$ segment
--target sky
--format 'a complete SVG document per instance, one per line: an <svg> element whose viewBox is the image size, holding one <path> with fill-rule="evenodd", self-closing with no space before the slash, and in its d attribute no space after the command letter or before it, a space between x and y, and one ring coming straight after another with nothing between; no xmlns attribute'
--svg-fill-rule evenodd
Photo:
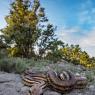
<svg viewBox="0 0 95 95"><path fill-rule="evenodd" d="M66 43L71 44L79 44L82 49L83 50L84 50L91 56L95 56L95 0L40 0L41 4L41 6L45 8L46 15L48 18L50 23L51 23L55 26L57 26L57 29L56 34L58 38ZM1 0L0 5L0 29L5 27L6 25L6 23L4 19L5 16L8 15L10 7L9 5L12 0Z"/></svg>

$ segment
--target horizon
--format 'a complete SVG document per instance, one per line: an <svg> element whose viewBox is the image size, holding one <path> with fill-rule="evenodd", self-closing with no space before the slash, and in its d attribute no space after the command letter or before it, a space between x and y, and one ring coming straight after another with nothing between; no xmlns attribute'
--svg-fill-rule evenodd
<svg viewBox="0 0 95 95"><path fill-rule="evenodd" d="M57 27L57 29L56 34L59 39L66 43L71 44L79 44L82 49L83 50L84 50L91 56L95 56L95 37L94 39L95 33L95 16L95 0L49 0L40 0L41 2L42 7L46 8L45 9L46 15L48 18L50 23ZM0 21L0 29L4 28L6 25L6 21L5 23L4 17L8 15L9 14L10 4L12 0L3 0L0 4Z"/></svg>

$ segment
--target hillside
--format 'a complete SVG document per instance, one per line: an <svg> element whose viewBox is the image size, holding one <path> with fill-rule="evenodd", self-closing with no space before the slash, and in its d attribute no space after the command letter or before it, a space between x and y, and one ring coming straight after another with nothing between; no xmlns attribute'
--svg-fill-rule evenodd
<svg viewBox="0 0 95 95"><path fill-rule="evenodd" d="M33 72L34 71L36 70L39 71L37 70L41 71L45 71L49 69L52 69L56 71L64 70L64 68L68 70L73 72L75 74L79 74L85 77L87 77L88 83L87 87L84 89L78 90L74 90L69 93L63 95L95 95L94 92L95 94L95 77L94 75L95 71L91 70L90 72L90 70L86 70L84 67L80 66L76 66L72 64L65 62L67 61L63 61L57 64L53 64L53 63L48 65L44 65L43 67L39 69L40 66L36 66L32 67ZM12 73L0 72L0 95L27 95L29 88L30 87L27 87L22 84L21 77L19 74ZM44 93L43 95L61 95L61 94L56 92L49 89L47 89Z"/></svg>

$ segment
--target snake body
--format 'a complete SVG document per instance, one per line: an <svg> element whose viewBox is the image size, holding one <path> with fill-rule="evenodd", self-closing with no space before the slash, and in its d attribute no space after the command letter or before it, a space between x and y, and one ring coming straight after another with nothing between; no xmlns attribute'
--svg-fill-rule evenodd
<svg viewBox="0 0 95 95"><path fill-rule="evenodd" d="M58 77L55 72L51 71L49 71L48 74L48 81L51 86L52 87L54 87L52 88L58 91L58 92L62 92L62 93L72 90L74 85L75 85L76 81L72 75L70 75L72 74L68 72L69 76L69 79L67 80L63 80Z"/></svg>
<svg viewBox="0 0 95 95"><path fill-rule="evenodd" d="M87 80L78 76L73 76L75 75L70 72L65 70L64 71L60 73L52 71L44 72L31 72L27 71L22 75L22 79L25 86L26 85L30 87L32 87L38 84L40 85L38 86L42 89L46 88L47 87L51 87L52 89L58 91L56 92L60 92L62 93L70 91L74 89L78 89L83 88L87 85ZM35 95L34 93L33 95ZM39 93L38 95L40 95Z"/></svg>

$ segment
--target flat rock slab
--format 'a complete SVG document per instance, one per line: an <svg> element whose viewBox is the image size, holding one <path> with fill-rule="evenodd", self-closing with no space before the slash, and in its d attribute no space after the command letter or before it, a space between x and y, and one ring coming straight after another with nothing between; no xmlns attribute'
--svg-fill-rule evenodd
<svg viewBox="0 0 95 95"><path fill-rule="evenodd" d="M20 75L11 73L6 73L2 72L1 74L0 72L0 83L10 82L14 81L15 82L21 81Z"/></svg>
<svg viewBox="0 0 95 95"><path fill-rule="evenodd" d="M24 85L22 84L20 75L16 74L8 73L0 72L0 95L25 95L22 93L25 93L29 91L26 89L23 90ZM28 87L27 86L27 88L28 88Z"/></svg>

